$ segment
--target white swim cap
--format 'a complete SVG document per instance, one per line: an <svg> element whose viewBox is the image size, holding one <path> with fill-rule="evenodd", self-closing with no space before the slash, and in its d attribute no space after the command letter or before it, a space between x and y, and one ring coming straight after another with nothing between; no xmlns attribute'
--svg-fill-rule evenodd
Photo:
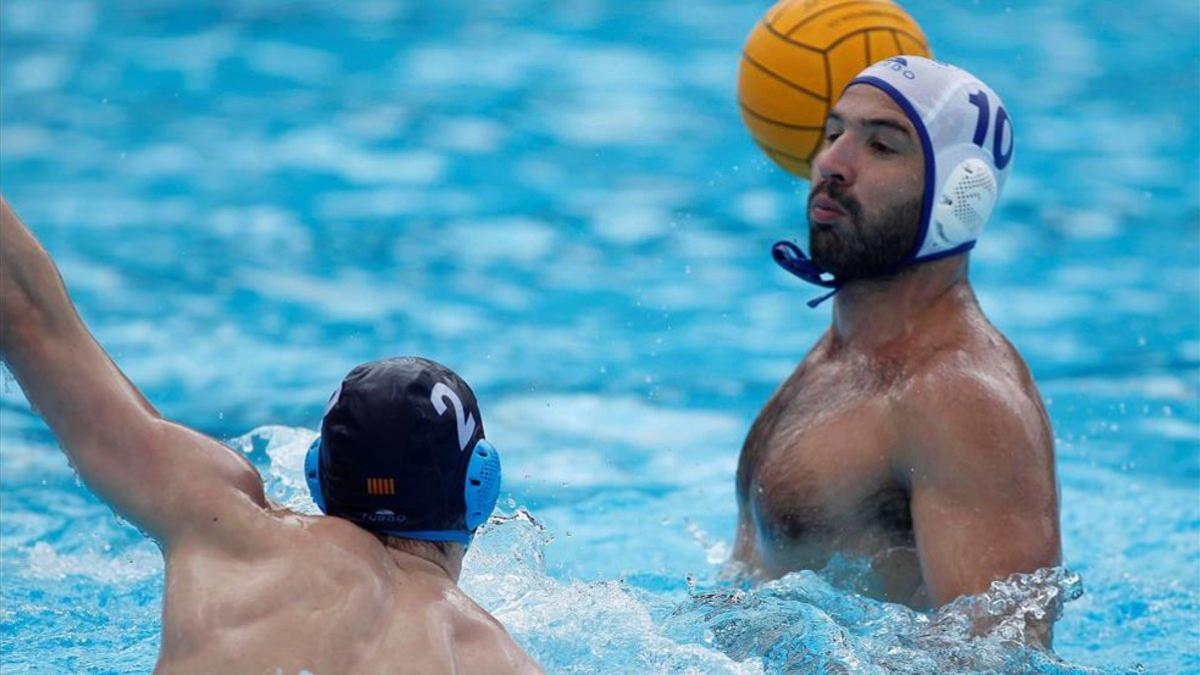
<svg viewBox="0 0 1200 675"><path fill-rule="evenodd" d="M876 87L891 97L911 121L920 139L925 160L924 190L918 236L914 246L899 267L951 256L972 249L1003 188L1014 153L1015 143L1012 124L1000 99L992 89L962 69L918 56L896 56L868 67L846 86L865 85ZM782 268L810 283L834 290L809 302L813 308L836 293L844 282L819 267L794 243L782 240L772 247L772 256Z"/></svg>
<svg viewBox="0 0 1200 675"><path fill-rule="evenodd" d="M863 84L876 87L890 96L905 113L915 128L922 144L925 160L924 193L918 239L905 264L937 259L970 250L974 245L1003 188L1013 156L1015 143L1012 124L998 95L980 80L962 69L918 56L897 56L872 65L860 73L847 87Z"/></svg>

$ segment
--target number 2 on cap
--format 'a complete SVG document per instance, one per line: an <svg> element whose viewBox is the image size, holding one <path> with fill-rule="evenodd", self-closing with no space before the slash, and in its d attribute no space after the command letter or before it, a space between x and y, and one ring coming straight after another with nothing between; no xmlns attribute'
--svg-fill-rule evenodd
<svg viewBox="0 0 1200 675"><path fill-rule="evenodd" d="M447 408L446 403L447 399L453 407L457 429L460 451L465 449L476 429L476 423L472 414L467 414L464 420L464 410L459 396L448 386L439 382L431 390L431 402L439 415L444 415Z"/></svg>

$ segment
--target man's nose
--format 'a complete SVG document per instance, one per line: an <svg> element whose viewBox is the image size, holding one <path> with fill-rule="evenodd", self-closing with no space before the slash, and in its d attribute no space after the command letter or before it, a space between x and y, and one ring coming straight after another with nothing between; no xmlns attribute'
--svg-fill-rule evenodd
<svg viewBox="0 0 1200 675"><path fill-rule="evenodd" d="M854 150L850 141L844 132L823 148L814 159L813 166L814 173L813 182L822 181L838 182L848 185L853 183L855 176L853 161Z"/></svg>

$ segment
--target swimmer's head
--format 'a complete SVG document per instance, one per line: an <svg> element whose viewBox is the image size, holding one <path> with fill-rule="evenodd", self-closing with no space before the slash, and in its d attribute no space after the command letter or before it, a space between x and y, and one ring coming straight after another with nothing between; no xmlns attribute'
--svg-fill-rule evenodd
<svg viewBox="0 0 1200 675"><path fill-rule="evenodd" d="M352 369L332 397L322 420L320 435L309 449L304 470L315 502L325 514L345 518L372 532L410 539L468 545L477 527L489 518L499 496L500 466L498 451L485 439L482 420L473 391L458 375L441 365L422 358L403 357L370 362Z"/></svg>
<svg viewBox="0 0 1200 675"><path fill-rule="evenodd" d="M814 160L809 210L811 262L792 244L783 241L773 250L778 263L808 281L835 289L847 281L891 274L908 266L969 251L974 245L1006 181L1014 151L1013 127L997 94L963 69L915 56L898 56L872 65L852 80L831 112L826 129L827 139Z"/></svg>

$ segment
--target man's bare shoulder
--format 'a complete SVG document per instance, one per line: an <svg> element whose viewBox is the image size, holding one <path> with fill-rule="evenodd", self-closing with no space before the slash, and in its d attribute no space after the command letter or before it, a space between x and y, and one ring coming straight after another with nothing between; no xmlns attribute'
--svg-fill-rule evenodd
<svg viewBox="0 0 1200 675"><path fill-rule="evenodd" d="M338 589L356 584L371 586L391 575L393 566L384 544L375 536L345 519L304 514L267 500L265 504L245 503L239 508L225 508L203 537L189 537L168 548L166 554L169 563L186 563L190 560L201 562L205 567L240 566L249 565L266 575L280 575L305 582L295 584L291 592L297 596L339 595ZM210 585L202 578L185 585L192 591L202 591ZM177 574L172 581L179 582L185 578Z"/></svg>
<svg viewBox="0 0 1200 675"><path fill-rule="evenodd" d="M999 349L983 351L962 346L947 346L929 354L911 367L900 390L898 401L906 411L917 412L941 411L948 414L965 408L988 409L1009 404L1015 399L1028 398L1029 393L1021 374L1024 365Z"/></svg>
<svg viewBox="0 0 1200 675"><path fill-rule="evenodd" d="M951 459L938 456L940 452L952 452L957 460L1010 461L1013 457L994 457L995 439L1008 439L1004 446L1031 456L1023 458L1042 464L1053 450L1048 418L1027 366L1015 348L993 327L986 325L930 348L911 364L904 382L894 399L897 420L915 463Z"/></svg>
<svg viewBox="0 0 1200 675"><path fill-rule="evenodd" d="M466 672L493 673L541 673L540 668L515 642L500 622L456 587L447 587L443 596L442 610L447 613L441 619L447 625L452 626L455 657L459 668Z"/></svg>
<svg viewBox="0 0 1200 675"><path fill-rule="evenodd" d="M945 396L957 399L967 396L1007 398L1018 393L1036 396L1036 389L1026 363L1012 343L975 307L954 313L910 350L903 385L904 398L908 403L922 404L926 403L945 404Z"/></svg>

